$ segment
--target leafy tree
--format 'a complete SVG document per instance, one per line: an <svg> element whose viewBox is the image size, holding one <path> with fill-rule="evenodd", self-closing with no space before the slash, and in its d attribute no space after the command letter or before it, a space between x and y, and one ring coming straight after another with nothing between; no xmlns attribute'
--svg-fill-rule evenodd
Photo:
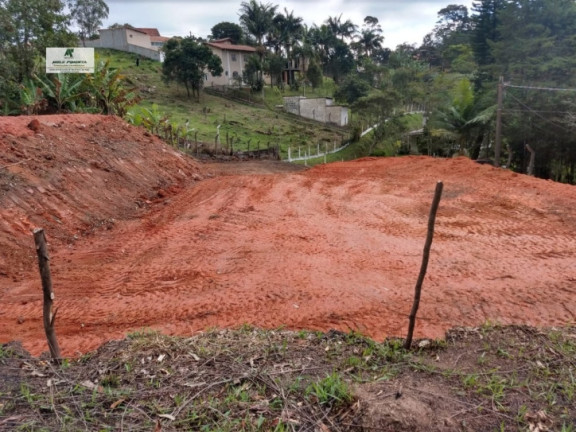
<svg viewBox="0 0 576 432"><path fill-rule="evenodd" d="M501 39L491 44L491 54L499 68L508 78L517 82L537 82L554 84L560 86L576 85L576 79L573 72L576 67L576 3L572 0L517 0L508 2L506 8L500 13L500 22L498 30Z"/></svg>
<svg viewBox="0 0 576 432"><path fill-rule="evenodd" d="M77 24L79 28L79 35L85 47L85 40L93 37L96 33L98 27L102 26L102 21L108 17L109 9L104 0L71 0L68 4L72 18Z"/></svg>
<svg viewBox="0 0 576 432"><path fill-rule="evenodd" d="M576 161L574 131L570 121L570 113L573 107L574 92L543 90L536 88L576 88L576 78L573 72L576 68L576 3L569 0L509 0L499 11L496 31L499 38L490 43L488 53L493 63L485 66L486 75L490 78L502 74L512 85L524 85L519 89L511 87L506 90L503 135L512 152L512 163L519 170L526 170L525 144L529 144L536 153L535 175L543 177L576 182L575 176L565 174L573 171ZM494 81L485 81L485 95L492 95L496 86Z"/></svg>
<svg viewBox="0 0 576 432"><path fill-rule="evenodd" d="M230 38L233 44L241 44L244 40L244 36L242 28L237 24L229 22L220 22L212 27L209 39L214 40Z"/></svg>
<svg viewBox="0 0 576 432"><path fill-rule="evenodd" d="M388 139L399 136L403 131L402 126L394 117L393 112L398 105L399 95L393 90L390 91L380 92L357 99L351 107L363 121L367 120L369 125L376 125L374 130L368 143L367 154L374 154L376 149Z"/></svg>
<svg viewBox="0 0 576 432"><path fill-rule="evenodd" d="M257 92L262 91L264 84L263 78L261 72L261 66L260 62L258 58L254 56L250 56L247 61L245 67L243 74L244 81L249 85L252 91Z"/></svg>
<svg viewBox="0 0 576 432"><path fill-rule="evenodd" d="M351 104L363 97L367 96L370 90L370 85L365 81L361 79L356 75L351 74L346 76L334 94L336 100Z"/></svg>
<svg viewBox="0 0 576 432"><path fill-rule="evenodd" d="M107 28L111 29L126 28L135 28L134 26L128 23L120 24L122 23L114 23Z"/></svg>
<svg viewBox="0 0 576 432"><path fill-rule="evenodd" d="M283 69L284 71L285 62L284 58L280 55L276 54L272 54L267 57L266 63L264 67L265 72L270 76L271 82L271 86L276 85L280 87L284 86L283 85L282 76Z"/></svg>
<svg viewBox="0 0 576 432"><path fill-rule="evenodd" d="M315 61L311 61L308 67L306 74L307 79L309 80L313 88L317 88L321 86L323 81L323 77L321 69Z"/></svg>
<svg viewBox="0 0 576 432"><path fill-rule="evenodd" d="M481 66L492 64L494 61L491 48L491 44L500 40L500 36L499 32L500 26L500 13L504 10L507 0L482 0L474 3L472 9L475 14L472 18L473 25L472 44L476 61Z"/></svg>
<svg viewBox="0 0 576 432"><path fill-rule="evenodd" d="M328 49L328 53L325 68L326 72L333 78L336 83L338 83L342 77L348 74L354 69L355 65L354 57L350 48L345 42L335 39L334 41L334 45Z"/></svg>
<svg viewBox="0 0 576 432"><path fill-rule="evenodd" d="M8 63L4 70L10 75L1 78L19 84L32 77L35 67L35 63L38 58L45 55L45 48L51 46L67 46L76 45L76 38L68 29L69 17L64 14L64 3L58 0L0 0L0 59Z"/></svg>
<svg viewBox="0 0 576 432"><path fill-rule="evenodd" d="M373 31L377 33L382 33L382 29L377 18L373 16L366 16L364 19L364 26Z"/></svg>
<svg viewBox="0 0 576 432"><path fill-rule="evenodd" d="M442 9L438 13L438 20L434 30L434 37L442 44L457 44L467 42L467 34L470 29L471 24L467 7L462 5L451 4Z"/></svg>
<svg viewBox="0 0 576 432"><path fill-rule="evenodd" d="M199 101L200 91L203 85L206 71L208 71L215 76L220 76L223 71L221 60L217 55L214 55L208 46L200 42L195 38L190 36L185 38L172 38L168 40L164 48L166 53L164 62L162 68L163 79L167 82L175 81L180 84L185 86L189 98L191 92L196 95Z"/></svg>
<svg viewBox="0 0 576 432"><path fill-rule="evenodd" d="M468 57L471 52L470 43L472 25L468 10L466 6L452 4L442 9L438 13L438 20L434 29L425 39L423 45L420 49L426 59L434 66L441 66L443 70L449 70L453 67L452 62L456 60L456 65L458 69L453 71L457 72L470 73L475 67L474 60Z"/></svg>
<svg viewBox="0 0 576 432"><path fill-rule="evenodd" d="M472 74L476 69L476 65L473 52L471 46L468 44L457 44L455 45L451 45L443 50L442 55L444 62L444 67L448 68L453 72L465 74Z"/></svg>

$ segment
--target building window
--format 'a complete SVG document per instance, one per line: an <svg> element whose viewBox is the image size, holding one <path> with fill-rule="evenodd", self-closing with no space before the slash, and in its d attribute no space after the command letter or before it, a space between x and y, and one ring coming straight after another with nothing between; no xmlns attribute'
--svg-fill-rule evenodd
<svg viewBox="0 0 576 432"><path fill-rule="evenodd" d="M231 53L231 61L236 62L237 60L236 54L235 53Z"/></svg>
<svg viewBox="0 0 576 432"><path fill-rule="evenodd" d="M228 76L229 74L229 73L227 70L225 73L225 76Z"/></svg>

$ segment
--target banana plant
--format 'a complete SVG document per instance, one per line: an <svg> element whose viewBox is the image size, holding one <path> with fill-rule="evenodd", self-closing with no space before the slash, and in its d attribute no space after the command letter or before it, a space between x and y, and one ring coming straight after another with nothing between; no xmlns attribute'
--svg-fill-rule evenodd
<svg viewBox="0 0 576 432"><path fill-rule="evenodd" d="M37 114L48 107L48 102L44 96L41 88L36 85L33 79L29 79L20 85L20 103L22 113L29 115Z"/></svg>
<svg viewBox="0 0 576 432"><path fill-rule="evenodd" d="M165 124L168 118L164 113L160 111L157 104L153 104L150 108L139 106L132 107L127 113L127 118L130 123L143 126L152 133L158 135L160 134L161 125Z"/></svg>
<svg viewBox="0 0 576 432"><path fill-rule="evenodd" d="M42 76L35 75L34 80L40 87L45 97L56 105L57 112L69 111L73 112L77 111L78 102L85 94L82 88L84 81L84 77L79 74L67 74L59 73L51 76L46 75Z"/></svg>
<svg viewBox="0 0 576 432"><path fill-rule="evenodd" d="M86 77L86 87L95 104L103 114L112 114L124 117L127 113L129 107L139 102L140 98L137 94L135 88L127 86L126 78L121 74L120 69L114 69L110 67L109 59L105 62L99 61L95 68L94 74L91 74Z"/></svg>

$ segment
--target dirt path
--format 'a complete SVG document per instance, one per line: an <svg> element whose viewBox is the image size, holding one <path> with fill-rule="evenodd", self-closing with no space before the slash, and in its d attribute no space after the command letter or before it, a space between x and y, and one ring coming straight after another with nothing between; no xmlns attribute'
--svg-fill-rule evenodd
<svg viewBox="0 0 576 432"><path fill-rule="evenodd" d="M117 221L113 228L69 244L56 245L52 260L58 315L57 329L65 355L73 355L92 350L104 341L147 326L172 334L189 334L213 326L233 327L246 323L267 327L356 330L378 339L404 335L425 236L428 211L436 180L443 180L445 185L415 337L441 337L446 329L459 325L477 325L487 321L541 325L573 323L576 317L576 187L552 183L477 164L466 159L433 159L425 157L404 157L336 163L298 172L269 173L274 168L242 165L243 174L235 174L233 165L199 167L204 178L157 202L137 218ZM23 272L17 281L2 279L1 342L19 338L34 355L46 350L41 327L39 284L33 272Z"/></svg>

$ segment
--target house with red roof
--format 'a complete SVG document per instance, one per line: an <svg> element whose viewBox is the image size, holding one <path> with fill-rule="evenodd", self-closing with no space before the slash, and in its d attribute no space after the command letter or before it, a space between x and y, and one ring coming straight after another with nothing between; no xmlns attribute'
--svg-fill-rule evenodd
<svg viewBox="0 0 576 432"><path fill-rule="evenodd" d="M248 59L252 55L256 54L256 49L250 46L233 44L230 38L208 41L206 44L212 51L216 55L221 59L224 72L219 77L213 76L208 72L206 78L205 86L219 86L238 85L238 80L242 75Z"/></svg>

